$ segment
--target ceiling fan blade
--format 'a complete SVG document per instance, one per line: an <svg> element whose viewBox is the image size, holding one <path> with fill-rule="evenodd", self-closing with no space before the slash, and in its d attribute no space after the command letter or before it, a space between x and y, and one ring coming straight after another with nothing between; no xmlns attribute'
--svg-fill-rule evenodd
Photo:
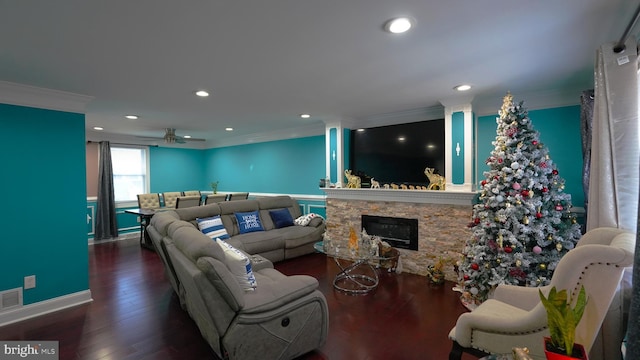
<svg viewBox="0 0 640 360"><path fill-rule="evenodd" d="M136 138L148 140L164 140L164 137L157 137L141 136L135 136Z"/></svg>
<svg viewBox="0 0 640 360"><path fill-rule="evenodd" d="M183 144L189 141L206 141L206 139L198 138L186 138L175 134L175 128L165 128L165 133L163 137L136 136L138 138L148 140L161 140L168 144L174 143Z"/></svg>

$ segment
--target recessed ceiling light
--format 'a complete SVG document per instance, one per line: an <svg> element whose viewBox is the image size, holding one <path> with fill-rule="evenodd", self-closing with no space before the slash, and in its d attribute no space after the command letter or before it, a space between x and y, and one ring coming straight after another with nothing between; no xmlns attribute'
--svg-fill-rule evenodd
<svg viewBox="0 0 640 360"><path fill-rule="evenodd" d="M233 128L232 127L228 127L224 129L227 131L233 131Z"/></svg>
<svg viewBox="0 0 640 360"><path fill-rule="evenodd" d="M360 128L355 131L359 132L363 132L366 130L362 128Z"/></svg>
<svg viewBox="0 0 640 360"><path fill-rule="evenodd" d="M92 128L95 130L101 131L105 129L102 127L97 126Z"/></svg>
<svg viewBox="0 0 640 360"><path fill-rule="evenodd" d="M471 85L465 84L461 84L463 85L459 85L453 88L456 90L459 91L466 91L471 89Z"/></svg>
<svg viewBox="0 0 640 360"><path fill-rule="evenodd" d="M406 140L407 139L403 136L399 136L401 137L398 137L398 141L401 141L402 142Z"/></svg>
<svg viewBox="0 0 640 360"><path fill-rule="evenodd" d="M192 137L189 135L184 135L183 138L184 138L188 139Z"/></svg>
<svg viewBox="0 0 640 360"><path fill-rule="evenodd" d="M310 118L310 114L301 114L300 117L303 118Z"/></svg>
<svg viewBox="0 0 640 360"><path fill-rule="evenodd" d="M398 18L392 19L385 23L384 29L389 32L396 34L403 33L407 31L412 27L412 23L410 19L405 17Z"/></svg>
<svg viewBox="0 0 640 360"><path fill-rule="evenodd" d="M139 118L137 115L127 115L124 117L131 120L135 120Z"/></svg>
<svg viewBox="0 0 640 360"><path fill-rule="evenodd" d="M200 97L208 97L209 95L209 93L207 91L203 90L198 90L200 91L196 91L195 94Z"/></svg>

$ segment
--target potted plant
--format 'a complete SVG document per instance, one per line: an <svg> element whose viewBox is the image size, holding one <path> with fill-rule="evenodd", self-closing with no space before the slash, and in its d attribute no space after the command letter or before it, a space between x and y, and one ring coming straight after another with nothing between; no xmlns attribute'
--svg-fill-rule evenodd
<svg viewBox="0 0 640 360"><path fill-rule="evenodd" d="M582 286L573 307L571 305L574 299L569 299L566 290L557 291L554 285L546 298L539 289L539 295L547 313L548 325L550 337L544 337L545 347L545 353L547 360L553 360L576 359L589 360L584 347L580 344L575 344L575 330L583 315L587 301L587 297L585 291L584 286Z"/></svg>
<svg viewBox="0 0 640 360"><path fill-rule="evenodd" d="M431 283L435 285L439 285L443 283L445 279L443 269L446 261L440 256L434 264L427 267L427 275L429 278Z"/></svg>
<svg viewBox="0 0 640 360"><path fill-rule="evenodd" d="M213 191L213 194L217 194L217 192L219 181L214 181L216 182L211 182L210 185Z"/></svg>

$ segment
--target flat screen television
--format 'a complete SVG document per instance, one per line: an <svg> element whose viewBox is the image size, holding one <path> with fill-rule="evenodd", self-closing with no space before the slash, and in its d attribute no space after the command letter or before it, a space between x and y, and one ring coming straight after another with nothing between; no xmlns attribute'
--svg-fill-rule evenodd
<svg viewBox="0 0 640 360"><path fill-rule="evenodd" d="M370 181L372 177L382 185L394 183L398 185L404 184L409 185L428 186L428 179L424 173L426 167L435 168L435 173L445 176L445 148L444 119L438 119L425 121L353 130L351 132L350 165L352 173L361 177L363 187L370 187Z"/></svg>

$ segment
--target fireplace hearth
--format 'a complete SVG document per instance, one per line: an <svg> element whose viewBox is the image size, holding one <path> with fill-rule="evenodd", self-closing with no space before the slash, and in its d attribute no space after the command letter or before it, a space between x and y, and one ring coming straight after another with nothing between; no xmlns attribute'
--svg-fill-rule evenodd
<svg viewBox="0 0 640 360"><path fill-rule="evenodd" d="M398 248L418 251L418 220L416 219L394 217L362 215L361 220L362 228L366 230L367 234L378 236L392 246Z"/></svg>

